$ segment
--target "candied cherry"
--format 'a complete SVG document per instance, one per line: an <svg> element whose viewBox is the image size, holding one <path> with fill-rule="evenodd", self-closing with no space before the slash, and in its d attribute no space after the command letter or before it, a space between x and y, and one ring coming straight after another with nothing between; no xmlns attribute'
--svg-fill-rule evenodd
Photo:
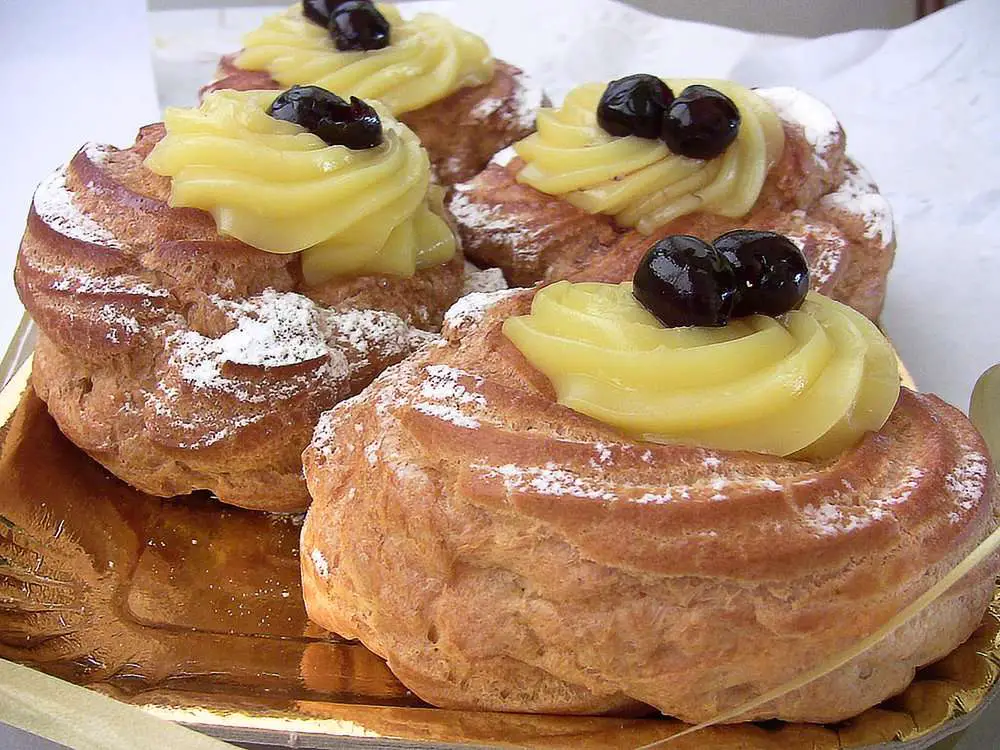
<svg viewBox="0 0 1000 750"><path fill-rule="evenodd" d="M331 13L347 0L303 0L302 5L302 11L304 16L309 20L325 28L328 28Z"/></svg>
<svg viewBox="0 0 1000 750"><path fill-rule="evenodd" d="M706 160L721 155L737 137L741 119L738 109L731 99L715 89L702 85L687 86L669 105L662 121L661 137L673 152L687 157Z"/></svg>
<svg viewBox="0 0 1000 750"><path fill-rule="evenodd" d="M734 317L756 314L777 316L800 307L807 294L809 286L809 273L806 261L801 251L791 240L775 232L742 229L728 232L715 239L712 245L732 266L739 283L739 298L733 310Z"/></svg>
<svg viewBox="0 0 1000 750"><path fill-rule="evenodd" d="M695 237L686 235L671 235L657 242L646 254L638 266L633 279L633 295L646 309L667 327L692 326L722 326L727 323L737 299L737 277L729 262L711 245Z"/></svg>
<svg viewBox="0 0 1000 750"><path fill-rule="evenodd" d="M377 112L367 103L353 96L349 103L340 97L318 86L294 86L278 96L269 107L268 114L276 119L298 124L316 135L329 145L342 145L354 150L369 149L382 142L382 126Z"/></svg>
<svg viewBox="0 0 1000 750"><path fill-rule="evenodd" d="M335 8L331 8L328 27L337 49L341 51L369 51L381 49L390 44L390 24L384 16L372 3L365 0L348 0L350 1L338 3Z"/></svg>
<svg viewBox="0 0 1000 750"><path fill-rule="evenodd" d="M610 82L601 97L597 111L597 120L600 127L611 135L620 136L636 135L640 137L654 139L660 137L663 117L674 96L669 87L660 78L647 74L635 74Z"/></svg>

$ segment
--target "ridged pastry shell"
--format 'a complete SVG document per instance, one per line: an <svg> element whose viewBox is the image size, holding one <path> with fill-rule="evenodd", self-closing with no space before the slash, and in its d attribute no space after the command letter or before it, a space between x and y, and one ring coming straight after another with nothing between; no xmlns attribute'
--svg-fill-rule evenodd
<svg viewBox="0 0 1000 750"><path fill-rule="evenodd" d="M449 263L403 278L373 276L333 280L315 288L303 285L299 256L269 254L218 235L209 213L168 207L169 180L147 170L141 162L163 134L162 125L143 128L134 147L124 150L89 144L39 187L32 205L14 273L18 292L41 332L34 363L33 385L66 435L123 480L147 492L168 497L206 488L230 503L273 511L303 510L308 503L299 457L321 412L364 388L383 368L400 360L429 338L416 328L433 329L462 289L464 266L460 253Z"/></svg>
<svg viewBox="0 0 1000 750"><path fill-rule="evenodd" d="M361 641L384 658L403 683L431 704L454 709L567 713L638 711L647 705L688 722L707 720L789 680L874 631L933 584L997 526L996 480L981 437L963 415L937 398L904 389L887 425L832 461L806 462L758 454L636 442L609 427L558 405L547 379L532 369L499 329L505 317L527 312L531 291L480 294L463 300L448 314L443 342L384 372L364 393L325 414L303 459L313 501L303 529L301 551L305 600L309 616L324 628ZM975 629L990 599L998 561L994 556L903 627L842 668L741 718L823 722L843 720L903 690L919 667L948 654Z"/></svg>

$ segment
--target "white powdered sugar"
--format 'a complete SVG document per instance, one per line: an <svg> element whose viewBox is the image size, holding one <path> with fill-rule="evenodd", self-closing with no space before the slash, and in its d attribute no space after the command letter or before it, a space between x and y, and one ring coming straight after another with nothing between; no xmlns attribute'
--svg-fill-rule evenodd
<svg viewBox="0 0 1000 750"><path fill-rule="evenodd" d="M542 229L529 229L521 225L514 219L505 215L503 206L499 205L491 206L472 203L466 194L470 188L466 185L457 185L448 206L456 222L474 232L480 232L500 237L511 244L514 252L519 258L530 259L537 256L539 248L533 244Z"/></svg>
<svg viewBox="0 0 1000 750"><path fill-rule="evenodd" d="M327 561L320 550L315 547L310 554L310 558L317 573L320 577L326 579L329 575L329 567Z"/></svg>
<svg viewBox="0 0 1000 750"><path fill-rule="evenodd" d="M73 194L66 185L67 167L64 166L45 179L36 190L33 201L34 211L43 222L56 232L70 239L115 249L122 249L121 245L112 233L97 223L78 208L73 200Z"/></svg>
<svg viewBox="0 0 1000 750"><path fill-rule="evenodd" d="M138 334L141 330L139 322L132 316L121 311L117 306L110 304L104 304L98 312L98 318L109 327L106 337L109 341L115 344L120 344L119 331L131 334Z"/></svg>
<svg viewBox="0 0 1000 750"><path fill-rule="evenodd" d="M824 103L793 87L774 87L754 91L772 106L781 119L801 126L806 140L813 149L817 162L826 168L827 164L823 154L836 143L840 132L840 125L835 115Z"/></svg>
<svg viewBox="0 0 1000 750"><path fill-rule="evenodd" d="M413 405L414 409L419 412L448 422L460 427L468 429L475 429L480 426L480 422L476 419L465 414L456 408L448 405L422 402Z"/></svg>
<svg viewBox="0 0 1000 750"><path fill-rule="evenodd" d="M596 454L596 458L589 461L592 466L603 466L611 463L613 456L611 448L603 442L598 441L594 443L593 448Z"/></svg>
<svg viewBox="0 0 1000 750"><path fill-rule="evenodd" d="M505 167L517 157L517 153L513 146L509 146L494 154L490 161L498 166Z"/></svg>
<svg viewBox="0 0 1000 750"><path fill-rule="evenodd" d="M907 474L906 479L885 498L879 498L874 501L879 508L905 503L924 476L924 471L917 467L911 467Z"/></svg>
<svg viewBox="0 0 1000 750"><path fill-rule="evenodd" d="M332 444L334 433L335 414L332 409L323 413L320 417L314 430L311 443L312 448L327 456L332 453ZM355 424L356 431L359 433L363 432L363 426L359 424Z"/></svg>
<svg viewBox="0 0 1000 750"><path fill-rule="evenodd" d="M571 472L561 469L550 463L543 467L520 467L513 464L507 464L497 467L474 466L488 476L496 476L501 477L508 492L528 492L541 495L562 496L609 501L617 499L616 495L601 484L576 475Z"/></svg>
<svg viewBox="0 0 1000 750"><path fill-rule="evenodd" d="M137 277L133 276L114 275L99 277L80 271L71 276L66 276L55 280L49 287L54 291L71 292L75 294L83 294L100 296L109 295L121 295L140 296L156 298L165 298L169 296L168 290L161 287L154 287Z"/></svg>
<svg viewBox="0 0 1000 750"><path fill-rule="evenodd" d="M528 74L522 73L516 76L521 88L515 91L513 105L513 118L518 127L525 129L534 129L538 110L546 103L546 96L543 88L539 85Z"/></svg>
<svg viewBox="0 0 1000 750"><path fill-rule="evenodd" d="M374 310L351 310L336 313L337 327L342 335L346 336L351 347L363 353L368 353L373 345L385 352L401 352L411 348L415 341L425 338L433 338L433 334L415 331L405 324L398 316L384 311Z"/></svg>
<svg viewBox="0 0 1000 750"><path fill-rule="evenodd" d="M690 487L686 486L669 487L662 492L656 493L646 493L632 500L632 502L643 505L652 504L662 504L671 502L677 499L686 500L690 499Z"/></svg>
<svg viewBox="0 0 1000 750"><path fill-rule="evenodd" d="M792 211L790 217L803 223L803 232L784 231L784 235L799 247L802 252L806 254L806 246L807 240L814 240L822 246L822 251L809 261L810 276L815 285L821 286L831 280L838 271L840 266L846 241L841 235L830 229L822 229L808 222L806 212L802 210Z"/></svg>
<svg viewBox="0 0 1000 750"><path fill-rule="evenodd" d="M479 323L484 317L488 309L498 302L522 290L519 289L504 289L491 292L474 292L459 299L446 313L444 317L445 325L455 328L460 328L466 325Z"/></svg>
<svg viewBox="0 0 1000 750"><path fill-rule="evenodd" d="M464 266L464 272L462 296L477 292L490 292L508 289L508 285L501 269L497 268L480 269L467 261Z"/></svg>
<svg viewBox="0 0 1000 750"><path fill-rule="evenodd" d="M990 465L988 459L983 455L975 451L968 451L954 469L945 476L945 485L949 492L954 495L958 506L965 511L971 510L982 498L985 492Z"/></svg>
<svg viewBox="0 0 1000 750"><path fill-rule="evenodd" d="M181 378L195 388L224 391L246 402L258 403L295 392L299 385L296 379L277 381L269 392L251 393L245 383L239 379L226 377L223 373L223 364L228 363L266 368L280 367L325 358L321 371L324 376L333 379L345 378L348 373L348 363L343 353L328 342L330 313L319 308L310 300L298 294L282 293L269 289L259 296L243 301L215 300L220 307L236 315L236 328L214 340L195 331L185 331L172 335L167 341L168 349L172 348L171 365L178 368Z"/></svg>
<svg viewBox="0 0 1000 750"><path fill-rule="evenodd" d="M848 164L845 170L844 181L836 190L821 199L821 204L824 208L844 211L861 217L866 227L865 234L866 239L874 239L878 238L883 247L892 242L894 235L894 228L892 212L888 202L877 190L876 185L865 169L855 164Z"/></svg>
<svg viewBox="0 0 1000 750"><path fill-rule="evenodd" d="M500 98L490 97L480 101L469 113L473 119L482 120L488 119L492 115L502 108L504 101Z"/></svg>
<svg viewBox="0 0 1000 750"><path fill-rule="evenodd" d="M845 514L844 508L827 500L823 500L819 505L808 505L803 508L802 513L803 522L809 528L821 535L826 536L849 532L867 526L883 517L885 513L878 507L863 509L858 513Z"/></svg>
<svg viewBox="0 0 1000 750"><path fill-rule="evenodd" d="M107 157L110 152L110 147L106 145L92 142L86 142L81 150L89 161L96 165L103 164L107 159Z"/></svg>
<svg viewBox="0 0 1000 750"><path fill-rule="evenodd" d="M424 368L428 377L421 382L420 396L426 400L451 402L457 404L474 404L480 406L486 406L486 399L482 394L469 391L463 384L459 383L459 378L471 378L477 386L482 385L484 379L461 370L444 365L429 365Z"/></svg>
<svg viewBox="0 0 1000 750"><path fill-rule="evenodd" d="M477 386L482 385L482 378L445 365L429 365L424 368L427 376L421 383L418 400L412 406L417 411L447 421L457 426L472 429L478 428L480 423L476 418L463 411L462 406L484 407L488 403L482 394L470 391L466 386L459 382L460 378L471 378Z"/></svg>

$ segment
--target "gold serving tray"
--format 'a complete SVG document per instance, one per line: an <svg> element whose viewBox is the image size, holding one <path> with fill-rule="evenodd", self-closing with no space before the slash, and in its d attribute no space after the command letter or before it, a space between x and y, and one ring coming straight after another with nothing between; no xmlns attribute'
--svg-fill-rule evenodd
<svg viewBox="0 0 1000 750"><path fill-rule="evenodd" d="M298 569L298 536L301 517L268 515L221 505L204 493L167 501L140 493L110 475L63 437L29 384L29 360L0 392L0 647L0 656L106 693L156 714L224 739L314 748L383 747L441 748L445 747L636 748L670 736L686 726L673 720L542 716L446 711L427 706L399 683L381 660L358 643L345 641L310 624L302 606ZM710 728L667 745L680 750L819 750L849 748L924 748L966 727L992 698L1000 663L1000 594L971 639L943 660L922 670L904 694L835 727L770 722Z"/></svg>

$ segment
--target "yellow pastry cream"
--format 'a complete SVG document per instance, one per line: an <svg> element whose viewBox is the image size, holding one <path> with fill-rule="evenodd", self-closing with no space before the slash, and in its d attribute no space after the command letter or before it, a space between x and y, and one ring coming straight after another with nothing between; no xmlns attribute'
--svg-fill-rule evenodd
<svg viewBox="0 0 1000 750"><path fill-rule="evenodd" d="M279 91L226 91L211 92L197 109L168 108L164 120L167 133L146 159L146 166L155 173L171 177L170 206L198 208L212 213L219 232L270 253L301 253L305 283L315 285L335 276L378 274L410 276L418 270L446 262L454 256L457 241L442 215L442 190L430 182L430 160L415 135L376 102L370 102L382 120L382 140L376 147L355 150L327 143L298 124L275 119L266 112Z"/></svg>
<svg viewBox="0 0 1000 750"><path fill-rule="evenodd" d="M809 293L800 308L774 318L758 314L736 319L721 327L665 327L633 298L632 284L573 283L562 281L540 290L534 298L530 314L506 320L502 330L533 366L546 375L554 387L559 403L645 440L818 459L833 457L858 441L864 432L877 430L885 423L897 400L900 384L896 359L890 344L873 323L852 309L816 293Z"/></svg>
<svg viewBox="0 0 1000 750"><path fill-rule="evenodd" d="M604 84L585 84L570 91L560 108L542 108L537 115L537 131L513 146L524 163L516 179L546 194L556 195L586 212L612 215L618 224L649 234L683 215L700 212L730 217L745 216L757 200L770 168L779 160L785 144L782 123L770 105L752 91L732 82L719 80L697 81L662 79L673 91L678 93L691 84L705 84L725 94L736 106L742 119L736 140L720 155L707 161L674 154L661 139L611 135L599 126L596 112L605 88Z"/></svg>
<svg viewBox="0 0 1000 750"><path fill-rule="evenodd" d="M304 17L300 4L265 20L262 26L245 36L243 50L236 60L236 66L250 70L265 70L282 85L311 84L323 87L340 95L379 100L395 115L422 108L448 96L461 88L484 84L493 78L494 61L485 42L477 36L457 27L441 16L424 13L418 14L411 20L404 20L394 5L380 4L376 6L390 24L390 43L381 49L366 51L340 51L335 47L328 29Z"/></svg>

